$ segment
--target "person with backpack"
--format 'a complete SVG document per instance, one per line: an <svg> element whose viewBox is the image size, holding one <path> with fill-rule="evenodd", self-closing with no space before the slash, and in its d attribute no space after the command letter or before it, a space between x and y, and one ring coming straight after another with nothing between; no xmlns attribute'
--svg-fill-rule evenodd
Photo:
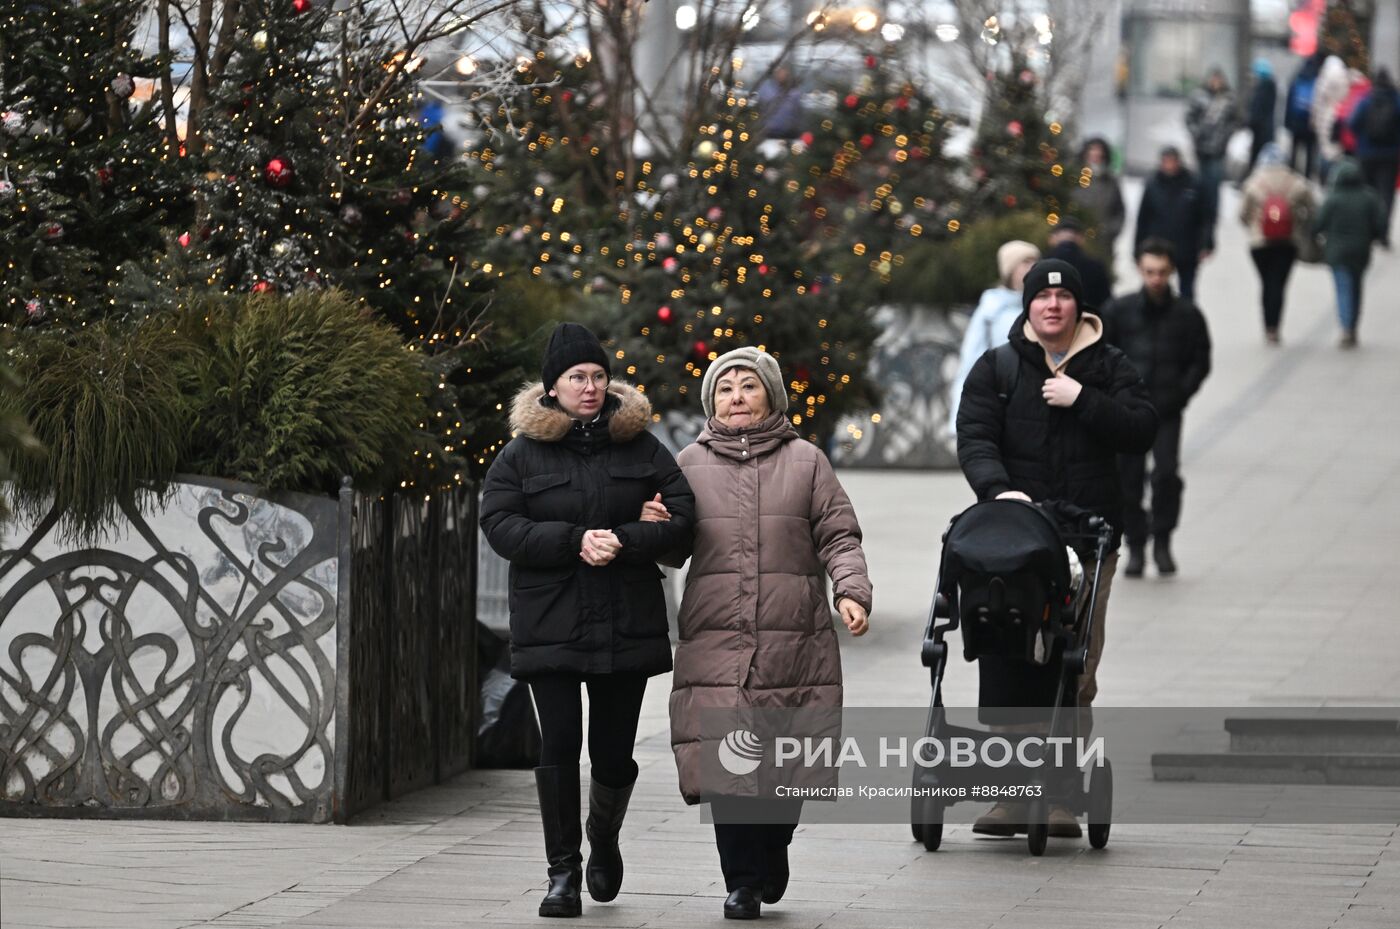
<svg viewBox="0 0 1400 929"><path fill-rule="evenodd" d="M1290 83L1285 109L1285 126L1292 138L1292 147L1290 163L1294 170L1300 170L1304 177L1311 178L1316 174L1318 145L1311 118L1313 101L1318 77L1325 58L1325 52L1319 51L1303 62L1298 72ZM1302 155L1303 168L1298 167Z"/></svg>
<svg viewBox="0 0 1400 929"><path fill-rule="evenodd" d="M1121 349L1136 367L1146 385L1160 423L1151 451L1152 465L1150 480L1152 492L1150 513L1141 505L1148 473L1145 453L1120 454L1119 467L1123 491L1124 518L1122 527L1129 554L1124 576L1140 579L1145 572L1145 545L1150 532L1153 543L1153 559L1160 576L1175 575L1177 566L1169 544L1179 522L1184 484L1180 476L1180 444L1184 409L1203 384L1211 369L1211 343L1205 317L1191 300L1172 294L1173 255L1171 245L1163 240L1149 239L1138 249L1137 264L1144 286L1137 292L1114 299L1103 311L1105 341Z"/></svg>
<svg viewBox="0 0 1400 929"><path fill-rule="evenodd" d="M1264 333L1268 344L1278 345L1287 283L1295 261L1312 250L1312 221L1316 213L1316 203L1309 183L1287 165L1283 150L1271 142L1261 151L1258 167L1243 186L1239 218L1248 230L1251 255L1261 281Z"/></svg>
<svg viewBox="0 0 1400 929"><path fill-rule="evenodd" d="M1340 347L1348 350L1357 346L1357 328L1361 306L1363 281L1370 259L1372 244L1385 235L1384 206L1380 197L1365 184L1359 164L1349 156L1339 161L1313 228L1324 240L1324 259L1333 271L1339 319L1342 330Z"/></svg>
<svg viewBox="0 0 1400 929"><path fill-rule="evenodd" d="M1053 500L1068 502L1105 518L1115 529L1109 553L1104 558L1086 669L1079 679L1078 706L1090 707L1097 693L1096 672L1104 644L1105 619L1123 521L1122 494L1117 455L1147 453L1155 438L1159 422L1143 380L1126 354L1103 339L1103 322L1085 302L1082 282L1074 266L1060 259L1043 259L1026 274L1022 295L1023 312L1005 344L984 353L969 373L959 407L957 452L961 469L979 500L1011 498L1034 502ZM1025 803L1001 802L976 822L974 833L998 836L1012 836L1026 821ZM1081 834L1073 812L1056 804L1049 811L1050 836L1072 838ZM1097 565L1085 563L1086 576L1093 576Z"/></svg>
<svg viewBox="0 0 1400 929"><path fill-rule="evenodd" d="M1359 103L1348 122L1356 138L1356 155L1366 182L1380 198L1384 208L1382 246L1389 247L1389 225L1393 207L1397 178L1397 166L1400 162L1400 95L1388 71L1382 67L1376 73L1370 93Z"/></svg>

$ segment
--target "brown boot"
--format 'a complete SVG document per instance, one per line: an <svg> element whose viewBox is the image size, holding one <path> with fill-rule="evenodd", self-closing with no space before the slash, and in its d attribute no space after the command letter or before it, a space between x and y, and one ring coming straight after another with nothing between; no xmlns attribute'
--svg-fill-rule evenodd
<svg viewBox="0 0 1400 929"><path fill-rule="evenodd" d="M1025 832L1027 805L1023 803L1007 802L998 802L985 814L975 821L972 830L976 834L1000 837L1014 837L1018 832Z"/></svg>
<svg viewBox="0 0 1400 929"><path fill-rule="evenodd" d="M1050 837L1076 839L1082 837L1082 830L1073 813L1066 807L1062 805L1053 805L1050 810L1048 817L1048 833Z"/></svg>

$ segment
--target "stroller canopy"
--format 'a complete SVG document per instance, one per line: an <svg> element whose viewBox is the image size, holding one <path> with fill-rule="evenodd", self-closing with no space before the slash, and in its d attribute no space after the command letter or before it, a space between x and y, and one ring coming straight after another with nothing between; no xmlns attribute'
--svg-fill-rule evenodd
<svg viewBox="0 0 1400 929"><path fill-rule="evenodd" d="M943 580L946 587L956 585L962 574L1007 575L1025 571L1033 572L1060 590L1068 590L1070 585L1070 567L1065 544L1054 520L1039 507L1023 501L1007 499L986 501L974 505L957 516L948 530L944 546Z"/></svg>

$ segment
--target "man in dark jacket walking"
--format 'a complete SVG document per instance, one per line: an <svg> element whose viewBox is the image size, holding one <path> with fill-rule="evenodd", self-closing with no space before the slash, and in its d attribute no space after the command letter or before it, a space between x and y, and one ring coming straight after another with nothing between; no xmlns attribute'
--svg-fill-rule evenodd
<svg viewBox="0 0 1400 929"><path fill-rule="evenodd" d="M1162 240L1147 239L1138 250L1137 261L1144 288L1114 301L1104 311L1105 340L1121 349L1141 373L1161 422L1152 449L1152 496L1150 517L1142 505L1147 455L1133 452L1119 456L1124 505L1124 531L1130 552L1124 575L1136 578L1144 574L1146 537L1151 529L1155 565L1161 575L1173 575L1177 571L1169 540L1179 521L1183 483L1179 474L1180 443L1183 411L1211 370L1211 344L1204 316L1190 299L1173 295L1170 283L1173 267L1172 245Z"/></svg>
<svg viewBox="0 0 1400 929"><path fill-rule="evenodd" d="M1117 453L1142 453L1152 446L1158 421L1141 378L1124 353L1102 340L1102 322L1085 303L1081 278L1071 264L1054 258L1034 264L1023 282L1023 314L1011 331L1008 343L985 352L969 373L960 402L957 423L959 465L979 500L1006 498L1031 502L1064 501L1099 514L1116 528L1123 520ZM1089 707L1097 693L1096 672L1103 649L1106 612L1120 537L1115 531L1111 552L1104 558L1085 673L1080 677L1078 705ZM1026 706L1012 677L1033 673L1029 665L1001 672L986 659L982 660L982 706ZM1025 812L1015 805L999 804L973 827L981 834L1012 835ZM1049 813L1050 835L1074 838L1080 830L1071 811L1055 805ZM1085 563L1086 576L1094 576L1096 564Z"/></svg>
<svg viewBox="0 0 1400 929"><path fill-rule="evenodd" d="M1139 209L1134 244L1135 253L1148 238L1161 238L1171 243L1175 251L1180 293L1187 299L1193 299L1198 263L1209 258L1214 248L1214 226L1216 217L1211 210L1210 201L1197 180L1182 164L1179 150L1173 146L1162 149L1159 170L1146 185Z"/></svg>
<svg viewBox="0 0 1400 929"><path fill-rule="evenodd" d="M1255 80L1248 107L1247 119L1252 138L1250 157L1247 173L1251 173L1264 146L1274 141L1276 130L1277 87L1272 66L1267 59L1259 58L1254 63L1252 69Z"/></svg>

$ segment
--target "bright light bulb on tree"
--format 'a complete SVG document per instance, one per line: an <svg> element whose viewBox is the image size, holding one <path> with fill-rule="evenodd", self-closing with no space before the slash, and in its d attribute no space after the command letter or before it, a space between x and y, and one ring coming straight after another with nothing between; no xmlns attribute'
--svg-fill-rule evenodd
<svg viewBox="0 0 1400 929"><path fill-rule="evenodd" d="M873 30L879 26L879 16L875 11L867 9L863 9L856 12L852 18L852 24L855 29L862 32L868 32Z"/></svg>
<svg viewBox="0 0 1400 929"><path fill-rule="evenodd" d="M694 6L687 4L677 7L675 14L675 23L677 28L682 31L688 31L692 29L696 26L698 19L698 14Z"/></svg>

